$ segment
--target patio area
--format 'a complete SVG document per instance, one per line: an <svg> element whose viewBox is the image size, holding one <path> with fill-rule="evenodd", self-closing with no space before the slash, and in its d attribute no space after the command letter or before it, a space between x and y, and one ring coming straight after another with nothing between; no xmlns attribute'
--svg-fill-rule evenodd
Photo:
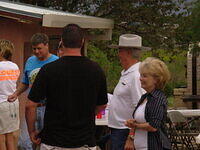
<svg viewBox="0 0 200 150"><path fill-rule="evenodd" d="M199 140L196 139L196 138L200 133L200 109L176 109L178 110L172 109L174 110L168 110L168 120L166 124L167 131L172 145L172 150L198 150L200 149L200 145ZM108 134L110 132L107 126L108 124L108 109L107 111L106 109L105 114L100 117L102 118L96 119L96 125L104 127L104 134ZM109 150L109 147L110 141L108 141L105 147L105 150Z"/></svg>

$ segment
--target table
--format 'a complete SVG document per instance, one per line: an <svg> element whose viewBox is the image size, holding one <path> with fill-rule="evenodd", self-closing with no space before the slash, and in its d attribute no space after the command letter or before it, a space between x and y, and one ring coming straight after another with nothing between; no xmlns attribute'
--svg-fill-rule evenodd
<svg viewBox="0 0 200 150"><path fill-rule="evenodd" d="M108 124L108 109L105 110L105 115L103 115L101 119L98 119L96 118L95 122L97 126L107 126Z"/></svg>
<svg viewBox="0 0 200 150"><path fill-rule="evenodd" d="M113 95L109 93L107 93L108 99L107 107L106 107L105 111L105 115L103 115L101 119L97 119L97 117L95 122L97 126L108 126L108 117L109 105Z"/></svg>
<svg viewBox="0 0 200 150"><path fill-rule="evenodd" d="M183 109L179 110L168 110L168 112L173 111L178 111L182 113L185 117L195 117L200 116L200 109ZM97 126L107 126L108 124L108 111L106 111L105 113L105 117L104 115L101 119L96 119L95 123L96 123Z"/></svg>
<svg viewBox="0 0 200 150"><path fill-rule="evenodd" d="M97 126L107 126L108 124L108 118L104 118L100 119L96 119L95 123L96 123Z"/></svg>
<svg viewBox="0 0 200 150"><path fill-rule="evenodd" d="M184 115L186 117L195 117L200 116L200 109L182 109L178 110L168 110L168 112L174 111L178 111Z"/></svg>

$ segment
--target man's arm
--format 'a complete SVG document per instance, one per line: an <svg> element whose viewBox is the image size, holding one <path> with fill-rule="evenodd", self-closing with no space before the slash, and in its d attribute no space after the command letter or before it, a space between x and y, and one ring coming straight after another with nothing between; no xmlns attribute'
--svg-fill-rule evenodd
<svg viewBox="0 0 200 150"><path fill-rule="evenodd" d="M36 103L30 100L28 100L26 105L25 114L27 125L28 130L31 141L36 144L40 144L41 140L38 136L38 133L40 132L36 131L35 127L36 117L36 110L38 103Z"/></svg>
<svg viewBox="0 0 200 150"><path fill-rule="evenodd" d="M8 101L11 102L15 101L20 94L27 90L29 86L28 85L21 82L20 83L17 89L13 94L8 96Z"/></svg>

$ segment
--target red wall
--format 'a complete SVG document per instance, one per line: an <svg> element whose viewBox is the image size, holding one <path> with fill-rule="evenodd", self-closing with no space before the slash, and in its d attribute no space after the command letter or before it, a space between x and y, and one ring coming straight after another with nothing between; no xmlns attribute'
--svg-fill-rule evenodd
<svg viewBox="0 0 200 150"><path fill-rule="evenodd" d="M17 63L21 70L23 69L23 67L24 61L23 63L24 57L24 53L23 55L24 49L24 42L29 42L31 37L34 33L41 32L45 33L48 35L60 35L62 29L50 28L45 28L38 24L30 24L22 23L12 19L8 19L6 18L0 17L0 39L5 39L9 40L14 43L15 49L13 56L13 62Z"/></svg>
<svg viewBox="0 0 200 150"><path fill-rule="evenodd" d="M62 29L51 28L47 28L41 27L41 23L37 22L30 24L19 22L17 20L0 17L0 39L5 39L9 40L14 43L15 49L12 60L14 62L18 65L21 71L21 75L22 75L24 63L24 42L29 42L32 35L38 32L46 33L48 35L60 35ZM22 94L20 97L20 114L23 121L24 115L24 111L26 100L26 94Z"/></svg>

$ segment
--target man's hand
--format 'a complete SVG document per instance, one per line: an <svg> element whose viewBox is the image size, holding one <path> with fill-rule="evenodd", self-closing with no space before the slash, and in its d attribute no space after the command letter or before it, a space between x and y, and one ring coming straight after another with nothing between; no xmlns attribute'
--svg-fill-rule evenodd
<svg viewBox="0 0 200 150"><path fill-rule="evenodd" d="M13 102L17 99L18 95L15 93L11 94L13 95L9 95L7 101L9 102Z"/></svg>
<svg viewBox="0 0 200 150"><path fill-rule="evenodd" d="M39 132L38 131L34 131L30 133L30 135L31 141L35 144L39 145L41 142L41 140L38 136Z"/></svg>
<svg viewBox="0 0 200 150"><path fill-rule="evenodd" d="M135 150L134 145L133 141L134 142L132 139L128 138L127 138L125 145L124 150Z"/></svg>
<svg viewBox="0 0 200 150"><path fill-rule="evenodd" d="M130 119L126 121L125 124L127 127L131 128L135 128L136 126L136 120L134 119Z"/></svg>

